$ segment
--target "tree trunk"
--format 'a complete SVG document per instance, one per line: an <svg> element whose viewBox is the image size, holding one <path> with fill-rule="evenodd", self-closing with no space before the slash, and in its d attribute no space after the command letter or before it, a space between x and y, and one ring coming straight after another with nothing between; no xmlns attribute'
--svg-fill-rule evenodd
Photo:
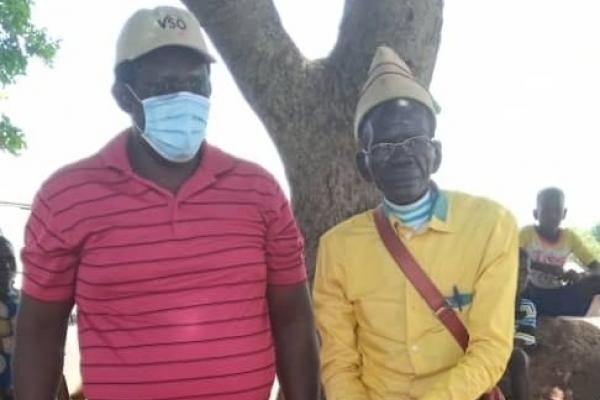
<svg viewBox="0 0 600 400"><path fill-rule="evenodd" d="M416 76L425 86L429 86L440 40L443 0L346 0L338 41L328 58L310 61L304 57L284 29L272 0L182 0L200 21L225 61L245 98L262 121L280 153L291 188L294 210L306 240L306 258L311 278L314 268L316 247L321 234L347 217L376 204L378 197L373 188L363 183L354 167L355 145L352 132L352 121L359 90L366 77L370 62L378 45L385 44L397 50L412 68Z"/></svg>
<svg viewBox="0 0 600 400"><path fill-rule="evenodd" d="M598 366L600 366L600 330L598 324L594 325L587 320L564 318L540 318L538 322L538 340L539 346L531 357L531 377L532 399L543 400L550 400L554 398L562 398L557 394L562 392L564 400L598 400L600 392L600 384Z"/></svg>
<svg viewBox="0 0 600 400"><path fill-rule="evenodd" d="M375 205L379 199L373 188L362 181L354 166L356 147L353 136L353 117L359 91L366 78L369 65L378 45L385 44L397 50L413 70L416 77L427 87L430 82L440 40L443 0L346 0L337 42L328 59L309 60L304 57L284 29L272 0L182 0L198 18L225 61L243 95L262 121L280 153L291 189L293 208L306 242L305 252L308 270L312 283L318 239L328 229L350 216Z"/></svg>

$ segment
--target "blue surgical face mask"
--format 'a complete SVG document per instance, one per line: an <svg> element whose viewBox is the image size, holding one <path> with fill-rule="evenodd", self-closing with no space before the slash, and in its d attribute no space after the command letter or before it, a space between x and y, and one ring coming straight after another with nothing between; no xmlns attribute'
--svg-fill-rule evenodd
<svg viewBox="0 0 600 400"><path fill-rule="evenodd" d="M196 155L206 136L206 126L211 101L206 97L189 92L180 92L141 99L128 87L131 92L142 105L145 119L145 126L144 131L139 128L142 137L156 152L168 161L179 163L190 161Z"/></svg>

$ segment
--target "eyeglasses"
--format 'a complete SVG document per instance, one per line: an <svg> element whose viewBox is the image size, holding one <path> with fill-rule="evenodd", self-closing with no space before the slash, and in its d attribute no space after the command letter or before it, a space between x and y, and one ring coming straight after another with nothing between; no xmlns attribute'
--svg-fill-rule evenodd
<svg viewBox="0 0 600 400"><path fill-rule="evenodd" d="M432 145L432 141L430 137L423 135L408 138L398 143L385 143L387 142L377 143L364 152L369 154L373 161L380 163L386 163L394 156L399 149L401 149L408 155L415 155L428 149Z"/></svg>

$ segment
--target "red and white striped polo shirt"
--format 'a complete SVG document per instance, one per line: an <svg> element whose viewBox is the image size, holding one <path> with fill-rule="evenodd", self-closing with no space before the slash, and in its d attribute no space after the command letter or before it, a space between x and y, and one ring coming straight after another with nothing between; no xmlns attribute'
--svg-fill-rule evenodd
<svg viewBox="0 0 600 400"><path fill-rule="evenodd" d="M90 400L131 400L207 399L264 400L268 398L275 372L273 340L271 334L266 295L267 285L289 285L306 281L302 240L288 202L274 179L258 166L232 157L209 145L204 144L201 165L193 176L174 194L135 174L131 169L126 153L127 133L123 133L106 146L100 153L58 171L42 187L36 197L26 231L26 242L23 252L25 294L43 301L63 301L74 299L78 309L78 323L84 390Z"/></svg>

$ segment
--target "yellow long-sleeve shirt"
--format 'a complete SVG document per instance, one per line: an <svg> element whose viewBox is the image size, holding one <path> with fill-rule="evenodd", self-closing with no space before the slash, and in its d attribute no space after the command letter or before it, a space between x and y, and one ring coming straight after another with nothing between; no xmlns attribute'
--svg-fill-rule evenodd
<svg viewBox="0 0 600 400"><path fill-rule="evenodd" d="M439 191L436 199L432 218L428 225L418 232L409 231L392 218L395 230L430 277L455 308L470 333L469 349L465 353L404 276L386 250L376 231L371 211L357 215L335 227L324 235L320 241L314 290L315 311L322 342L321 356L323 381L328 400L407 400L474 400L495 385L503 374L512 349L517 271L518 234L514 218L503 208L488 200L454 192Z"/></svg>

